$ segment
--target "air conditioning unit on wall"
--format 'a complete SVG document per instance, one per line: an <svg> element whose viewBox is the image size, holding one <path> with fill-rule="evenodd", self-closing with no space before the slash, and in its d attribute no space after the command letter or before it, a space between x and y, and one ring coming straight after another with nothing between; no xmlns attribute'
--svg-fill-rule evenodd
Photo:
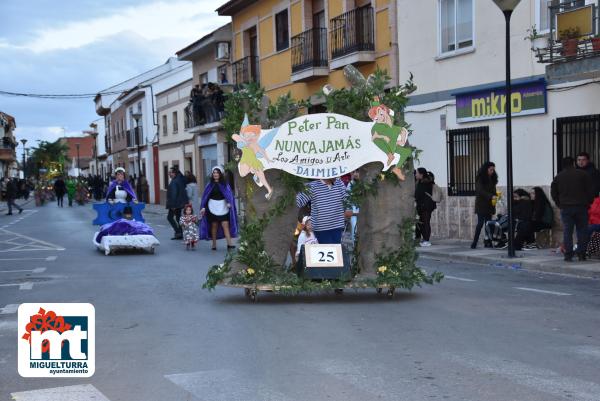
<svg viewBox="0 0 600 401"><path fill-rule="evenodd" d="M230 44L227 42L219 42L217 45L217 53L216 60L219 61L228 61L230 57Z"/></svg>

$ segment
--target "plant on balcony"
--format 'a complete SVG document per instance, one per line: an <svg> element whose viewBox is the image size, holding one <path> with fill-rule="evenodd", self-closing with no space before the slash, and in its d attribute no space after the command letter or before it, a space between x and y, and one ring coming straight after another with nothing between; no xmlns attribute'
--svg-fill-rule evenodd
<svg viewBox="0 0 600 401"><path fill-rule="evenodd" d="M544 50L548 47L548 41L547 36L538 32L535 23L532 27L526 30L527 36L523 39L531 41L531 47L532 51L537 52Z"/></svg>
<svg viewBox="0 0 600 401"><path fill-rule="evenodd" d="M561 31L560 30L559 37L562 43L562 55L566 57L571 57L576 56L578 48L579 38L581 36L579 27L571 27Z"/></svg>

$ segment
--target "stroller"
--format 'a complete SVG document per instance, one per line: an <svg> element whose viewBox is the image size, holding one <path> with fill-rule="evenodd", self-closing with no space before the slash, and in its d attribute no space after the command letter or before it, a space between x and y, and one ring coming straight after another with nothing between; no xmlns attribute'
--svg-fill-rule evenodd
<svg viewBox="0 0 600 401"><path fill-rule="evenodd" d="M508 241L509 220L507 215L503 215L499 214L495 220L490 220L485 223L485 228L484 241L485 247L492 248L503 248Z"/></svg>

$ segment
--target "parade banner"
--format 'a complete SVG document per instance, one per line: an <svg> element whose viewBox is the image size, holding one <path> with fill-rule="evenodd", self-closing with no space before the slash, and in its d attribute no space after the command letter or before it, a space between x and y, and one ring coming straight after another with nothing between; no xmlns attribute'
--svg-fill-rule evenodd
<svg viewBox="0 0 600 401"><path fill-rule="evenodd" d="M304 115L291 120L278 127L266 131L257 125L251 125L245 120L239 133L232 136L242 153L237 166L242 177L252 173L257 184L266 186L270 193L270 188L264 176L264 170L279 169L300 177L311 179L329 179L339 177L369 163L380 162L384 170L390 169L403 181L402 166L412 154L412 148L406 145L408 134L406 128L393 125L392 112L385 106L375 101L369 111L372 122L363 122L340 114L327 113Z"/></svg>

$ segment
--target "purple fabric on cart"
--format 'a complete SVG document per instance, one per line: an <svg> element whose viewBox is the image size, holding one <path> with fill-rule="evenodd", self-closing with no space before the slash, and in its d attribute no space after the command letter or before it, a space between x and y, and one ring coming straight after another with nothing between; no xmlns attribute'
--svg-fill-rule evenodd
<svg viewBox="0 0 600 401"><path fill-rule="evenodd" d="M96 242L99 244L103 237L107 235L113 236L134 235L154 235L153 229L146 224L132 220L122 219L117 220L117 221L103 225L100 230L96 237Z"/></svg>

